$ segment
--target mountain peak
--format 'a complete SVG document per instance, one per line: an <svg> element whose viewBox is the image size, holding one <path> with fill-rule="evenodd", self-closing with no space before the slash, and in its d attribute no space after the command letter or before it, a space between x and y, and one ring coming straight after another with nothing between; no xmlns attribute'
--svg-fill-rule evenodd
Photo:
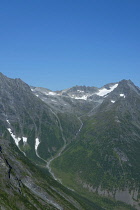
<svg viewBox="0 0 140 210"><path fill-rule="evenodd" d="M129 78L128 80L124 79L122 80L118 83L129 84L133 84L134 86L134 84Z"/></svg>
<svg viewBox="0 0 140 210"><path fill-rule="evenodd" d="M140 91L138 87L136 86L135 85L130 79L128 80L121 80L119 83L118 88L122 89L123 90L128 93L129 92L134 91L138 94L140 94Z"/></svg>

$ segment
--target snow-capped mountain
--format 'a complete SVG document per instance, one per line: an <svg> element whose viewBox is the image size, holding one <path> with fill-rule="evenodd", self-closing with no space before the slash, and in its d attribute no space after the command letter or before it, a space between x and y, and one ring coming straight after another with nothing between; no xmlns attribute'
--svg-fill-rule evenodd
<svg viewBox="0 0 140 210"><path fill-rule="evenodd" d="M105 97L111 92L118 86L118 83L113 83L115 84L111 84L105 85L105 86L101 88L93 87L79 86L75 86L71 88L65 90L59 91L52 91L48 89L36 87L31 87L31 89L36 95L38 98L38 94L36 93L41 93L47 96L63 96L68 97L79 100L91 100L91 97L94 96L100 96Z"/></svg>

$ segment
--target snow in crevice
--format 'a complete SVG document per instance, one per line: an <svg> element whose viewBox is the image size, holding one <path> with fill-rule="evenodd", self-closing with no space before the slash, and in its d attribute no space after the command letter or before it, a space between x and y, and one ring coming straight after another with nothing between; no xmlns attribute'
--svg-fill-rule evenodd
<svg viewBox="0 0 140 210"><path fill-rule="evenodd" d="M36 152L40 143L39 138L36 138L35 141L35 150Z"/></svg>
<svg viewBox="0 0 140 210"><path fill-rule="evenodd" d="M44 94L49 95L54 96L52 95L57 95L57 93L53 92L47 92Z"/></svg>
<svg viewBox="0 0 140 210"><path fill-rule="evenodd" d="M83 93L85 91L79 90L76 91L79 92Z"/></svg>
<svg viewBox="0 0 140 210"><path fill-rule="evenodd" d="M115 103L115 101L113 100L110 101L113 103Z"/></svg>
<svg viewBox="0 0 140 210"><path fill-rule="evenodd" d="M34 89L31 89L31 91L34 91Z"/></svg>
<svg viewBox="0 0 140 210"><path fill-rule="evenodd" d="M111 92L116 88L117 88L118 84L116 84L112 86L111 85L110 89L108 89L104 88L100 89L98 93L95 94L99 96L104 96Z"/></svg>
<svg viewBox="0 0 140 210"><path fill-rule="evenodd" d="M40 96L36 94L37 98L38 97Z"/></svg>
<svg viewBox="0 0 140 210"><path fill-rule="evenodd" d="M11 129L12 128L7 128L7 129L9 132L12 138L14 139L15 143L20 151L26 156L26 154L21 150L19 146L19 141L20 143L21 139L20 137L16 137L13 133Z"/></svg>
<svg viewBox="0 0 140 210"><path fill-rule="evenodd" d="M123 94L120 94L120 97L125 97L123 98L127 97Z"/></svg>
<svg viewBox="0 0 140 210"><path fill-rule="evenodd" d="M45 162L46 162L46 160L40 157L37 150L38 150L38 147L41 142L40 142L39 138L36 138L35 141L35 152L37 157Z"/></svg>
<svg viewBox="0 0 140 210"><path fill-rule="evenodd" d="M78 99L78 100L87 100L88 97L91 96L91 95L87 94L87 95L83 95L83 96L75 96L75 95L71 95L70 97L75 99ZM92 95L94 95L92 94Z"/></svg>
<svg viewBox="0 0 140 210"><path fill-rule="evenodd" d="M10 125L10 124L9 120L6 120L9 125Z"/></svg>
<svg viewBox="0 0 140 210"><path fill-rule="evenodd" d="M22 139L19 137L17 137L13 134L11 129L9 128L7 128L7 129L11 135L14 140L16 145L19 146L19 141Z"/></svg>
<svg viewBox="0 0 140 210"><path fill-rule="evenodd" d="M74 96L76 97L72 96L72 98L76 99L87 100L88 96L89 95L84 95L80 97L78 97Z"/></svg>
<svg viewBox="0 0 140 210"><path fill-rule="evenodd" d="M27 143L27 137L22 137L24 145L25 144Z"/></svg>
<svg viewBox="0 0 140 210"><path fill-rule="evenodd" d="M39 155L37 150L40 143L39 138L36 138L35 141L35 151L38 158L42 159Z"/></svg>

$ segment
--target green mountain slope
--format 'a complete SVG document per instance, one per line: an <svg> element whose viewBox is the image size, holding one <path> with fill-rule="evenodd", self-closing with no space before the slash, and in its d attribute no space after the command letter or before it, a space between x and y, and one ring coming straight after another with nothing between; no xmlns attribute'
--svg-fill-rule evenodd
<svg viewBox="0 0 140 210"><path fill-rule="evenodd" d="M72 143L64 152L62 156L53 161L52 166L54 171L64 184L80 191L84 191L84 189L92 193L96 192L101 195L109 196L135 206L138 208L139 202L140 169L139 161L140 157L140 93L139 89L130 82L123 81L119 85L104 101L93 114L87 117L83 118L84 125L75 142ZM115 99L115 103L111 103L111 99ZM119 94L124 94L123 97Z"/></svg>
<svg viewBox="0 0 140 210"><path fill-rule="evenodd" d="M59 149L63 146L64 142L62 137L62 133L60 128L60 124L56 115L51 109L51 108L34 95L32 93L29 86L23 82L19 79L10 79L0 73L0 99L1 97L0 106L1 109L0 114L0 124L1 122L0 131L0 136L5 135L6 130L10 129L11 133L18 139L18 138L22 139L17 143L19 148L32 160L36 162L43 162L38 157L36 153L35 147L36 143L36 139L39 139L38 149L38 153L44 160L56 154ZM76 116L75 118L75 122L72 126L72 130L77 130L79 126L79 120L76 121ZM71 137L75 134L70 133L66 136ZM69 122L67 126L69 126Z"/></svg>
<svg viewBox="0 0 140 210"><path fill-rule="evenodd" d="M124 201L125 203L130 204L138 209L139 201L139 151L140 105L140 90L130 81L122 81L118 84L109 84L100 89L92 87L77 86L67 90L54 92L47 89L37 88L32 89L26 84L19 79L10 79L0 73L0 162L1 166L0 173L0 195L1 193L0 208L5 209L81 209L135 209L117 200ZM65 185L70 188L65 187L61 184L53 179L51 174Z"/></svg>
<svg viewBox="0 0 140 210"><path fill-rule="evenodd" d="M0 166L1 164L0 171L0 209L8 209L12 210L19 209L43 209L41 210L48 209L91 209L103 209L96 203L94 203L75 193L64 187L59 183L54 180L47 171L46 168L35 165L21 153L15 145L4 139L0 139Z"/></svg>

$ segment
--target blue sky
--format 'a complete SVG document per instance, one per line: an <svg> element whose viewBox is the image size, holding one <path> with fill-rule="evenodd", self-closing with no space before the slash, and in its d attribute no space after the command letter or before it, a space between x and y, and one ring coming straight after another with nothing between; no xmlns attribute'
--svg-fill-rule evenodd
<svg viewBox="0 0 140 210"><path fill-rule="evenodd" d="M67 88L76 85L83 85L100 87L107 83L119 81L122 79L131 79L134 83L140 87L140 0L39 0L26 0L22 1L16 0L6 0L1 2L0 7L0 71L9 77L14 78L20 78L30 85L46 87L53 90L58 90Z"/></svg>

